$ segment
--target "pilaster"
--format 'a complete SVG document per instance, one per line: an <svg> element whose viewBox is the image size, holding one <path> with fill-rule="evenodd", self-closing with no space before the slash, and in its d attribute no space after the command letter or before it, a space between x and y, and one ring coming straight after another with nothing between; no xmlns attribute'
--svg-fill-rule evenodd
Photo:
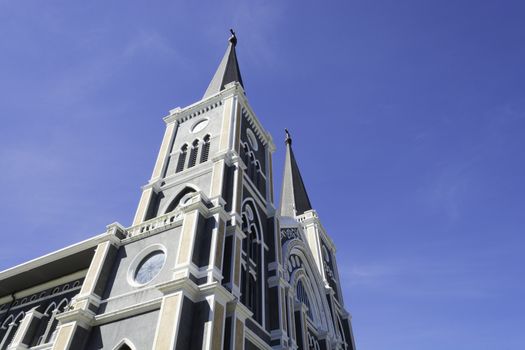
<svg viewBox="0 0 525 350"><path fill-rule="evenodd" d="M107 226L107 239L98 244L90 265L87 272L86 277L79 293L74 299L70 310L60 314L57 318L59 322L56 339L53 346L53 350L75 350L78 345L83 343L93 322L100 303L100 298L105 288L110 269L113 265L121 239L125 237L125 230L118 222Z"/></svg>
<svg viewBox="0 0 525 350"><path fill-rule="evenodd" d="M174 269L174 279L178 279L187 277L189 278L192 270L195 270L191 260L194 246L197 227L200 213L196 209L186 211L181 232L181 240L179 245L179 249L177 253L177 258L176 265Z"/></svg>
<svg viewBox="0 0 525 350"><path fill-rule="evenodd" d="M232 266L233 269L232 274L232 294L236 297L240 299L241 295L241 259L242 241L245 236L240 227L236 224L234 231L233 239L232 240L233 244L233 248L232 250L233 254L232 261L233 261Z"/></svg>
<svg viewBox="0 0 525 350"><path fill-rule="evenodd" d="M12 341L7 350L12 350L27 349L31 344L32 339L41 317L44 315L34 309L32 309L26 313L24 318L21 322L17 329Z"/></svg>
<svg viewBox="0 0 525 350"><path fill-rule="evenodd" d="M296 343L299 349L307 349L308 347L307 335L306 314L306 306L300 302L296 302L294 309L295 333L295 337Z"/></svg>
<svg viewBox="0 0 525 350"><path fill-rule="evenodd" d="M227 318L230 324L228 336L229 342L224 348L224 350L244 350L245 336L245 322L247 318L251 317L251 312L242 304L237 300L236 300L228 304L227 309Z"/></svg>
<svg viewBox="0 0 525 350"><path fill-rule="evenodd" d="M173 350L175 347L177 332L179 328L182 305L184 295L183 291L177 291L178 292L165 296L162 301L157 329L153 347L154 350Z"/></svg>
<svg viewBox="0 0 525 350"><path fill-rule="evenodd" d="M179 123L175 121L169 121L167 124L163 139L157 158L150 181L149 182L150 184L160 179L164 171L169 156L176 131ZM143 189L139 203L133 222L133 226L140 224L145 220L147 212L154 190L151 186Z"/></svg>
<svg viewBox="0 0 525 350"><path fill-rule="evenodd" d="M213 300L213 298L211 298L210 302L213 302L212 313L211 311L210 319L208 325L209 335L208 342L210 345L205 349L216 350L221 350L223 343L224 328L225 312L225 305Z"/></svg>

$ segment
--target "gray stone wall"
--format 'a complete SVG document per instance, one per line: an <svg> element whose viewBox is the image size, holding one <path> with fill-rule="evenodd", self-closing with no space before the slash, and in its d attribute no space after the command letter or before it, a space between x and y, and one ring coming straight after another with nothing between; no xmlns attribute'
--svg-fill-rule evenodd
<svg viewBox="0 0 525 350"><path fill-rule="evenodd" d="M110 350L117 346L123 339L127 339L132 342L136 349L152 349L154 338L156 331L157 320L159 316L159 311L155 310L147 313L95 327L91 331L88 343L85 350L96 350L101 349Z"/></svg>
<svg viewBox="0 0 525 350"><path fill-rule="evenodd" d="M108 282L99 313L105 313L118 310L123 308L163 296L161 292L154 288L148 287L162 282L169 281L172 277L172 269L175 265L180 239L181 226L179 226L149 237L133 242L120 247L113 269L109 277ZM166 260L163 267L157 276L149 283L143 286L137 286L132 283L133 273L132 269L134 265L135 267L145 251L155 245L160 245L165 248L166 256Z"/></svg>

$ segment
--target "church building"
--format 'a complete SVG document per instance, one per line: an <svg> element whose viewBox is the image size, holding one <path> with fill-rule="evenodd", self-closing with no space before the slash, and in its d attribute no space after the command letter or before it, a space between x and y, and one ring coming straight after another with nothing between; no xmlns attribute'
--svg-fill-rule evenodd
<svg viewBox="0 0 525 350"><path fill-rule="evenodd" d="M32 349L37 350L128 350L245 349L355 350L350 314L345 309L334 244L311 203L292 148L292 139L287 130L283 147L286 153L280 205L274 205L272 155L276 149L271 136L265 129L250 106L245 94L236 53L237 39L233 31L226 52L202 99L184 108L172 109L164 119L166 127L151 178L143 187L132 225L127 228L116 222L108 225L104 233L4 271L0 273L0 350Z"/></svg>

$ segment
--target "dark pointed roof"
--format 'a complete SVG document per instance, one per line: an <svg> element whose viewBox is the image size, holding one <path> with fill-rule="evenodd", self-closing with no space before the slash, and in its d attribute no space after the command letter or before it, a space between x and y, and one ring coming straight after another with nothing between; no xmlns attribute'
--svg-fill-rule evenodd
<svg viewBox="0 0 525 350"><path fill-rule="evenodd" d="M244 87L241 76L237 58L235 48L237 40L234 30L229 30L232 34L229 40L229 44L225 54L218 68L205 93L203 98L206 98L215 94L223 90L225 85L232 82L239 82Z"/></svg>
<svg viewBox="0 0 525 350"><path fill-rule="evenodd" d="M285 128L286 134L286 138L285 142L286 146L286 154L283 179L279 212L281 216L285 216L294 217L312 209L312 207L292 149L292 140L288 131Z"/></svg>

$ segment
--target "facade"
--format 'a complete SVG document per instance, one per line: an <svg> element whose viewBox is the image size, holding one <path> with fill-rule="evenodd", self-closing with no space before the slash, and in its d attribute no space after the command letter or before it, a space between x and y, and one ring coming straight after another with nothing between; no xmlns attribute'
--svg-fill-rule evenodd
<svg viewBox="0 0 525 350"><path fill-rule="evenodd" d="M237 39L232 32L226 52L202 99L188 107L173 109L165 119L166 129L151 179L143 188L132 226L127 228L117 223L109 224L105 233L0 273L0 350L29 349L111 349L158 349L317 349L355 349L349 315L344 307L333 242L327 234L309 200L292 148L292 140L287 131L285 143L286 153L281 201L278 208L274 207L272 158L275 146L251 108L245 95L235 50Z"/></svg>

